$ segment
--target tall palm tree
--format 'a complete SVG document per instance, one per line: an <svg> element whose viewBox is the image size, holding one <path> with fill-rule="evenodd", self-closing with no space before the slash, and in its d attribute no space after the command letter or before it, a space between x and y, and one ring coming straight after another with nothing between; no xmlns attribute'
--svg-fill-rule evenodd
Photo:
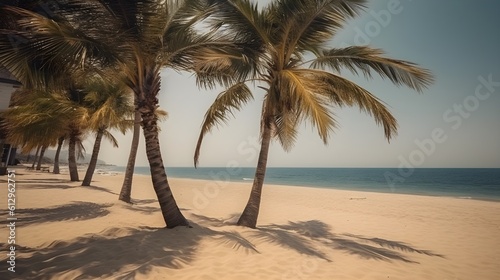
<svg viewBox="0 0 500 280"><path fill-rule="evenodd" d="M403 85L420 92L430 84L433 79L430 72L410 62L385 57L381 50L365 46L354 46L343 48L328 48L327 44L347 20L359 14L366 2L362 0L282 0L273 2L261 11L248 0L220 0L229 3L214 14L219 20L213 24L230 32L247 34L253 41L260 44L261 55L255 63L255 76L249 80L237 83L228 88L218 96L205 115L194 158L197 163L203 137L215 126L226 121L233 111L240 109L254 97L245 82L259 82L259 87L265 90L261 118L261 147L251 193L247 205L238 221L238 225L254 228L257 223L270 143L272 139L276 139L286 151L291 149L297 136L299 124L304 121L312 122L323 142L327 143L330 133L336 126L333 109L345 106L356 106L373 117L377 123L383 126L386 138L390 140L397 130L397 121L382 102L370 92L339 75L340 71L346 69L356 74L361 72L368 79L375 73L398 85Z"/></svg>
<svg viewBox="0 0 500 280"><path fill-rule="evenodd" d="M89 109L89 128L95 131L96 137L90 161L83 181L81 186L89 186L96 167L102 138L104 137L111 141L114 146L118 147L117 141L109 131L109 129L117 129L124 134L130 127L132 123L129 119L133 112L134 108L130 102L128 88L123 84L117 81L113 81L105 80L99 77L87 78L85 90L87 92L84 98L84 106Z"/></svg>

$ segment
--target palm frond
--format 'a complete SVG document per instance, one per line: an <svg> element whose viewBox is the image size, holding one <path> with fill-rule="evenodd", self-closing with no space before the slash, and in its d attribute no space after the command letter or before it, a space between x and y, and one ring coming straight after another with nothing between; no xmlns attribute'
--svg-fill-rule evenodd
<svg viewBox="0 0 500 280"><path fill-rule="evenodd" d="M344 67L357 75L360 70L367 78L372 78L372 70L383 78L387 78L397 85L405 85L420 92L429 86L433 82L433 78L430 72L426 69L420 68L416 64L402 60L393 59L384 57L384 53L381 49L376 49L365 46L353 46L340 49L333 49L325 51L319 54L317 58L312 61L311 68L324 68L328 67L338 72Z"/></svg>
<svg viewBox="0 0 500 280"><path fill-rule="evenodd" d="M236 36L241 41L246 42L253 48L260 50L266 45L271 42L270 31L272 27L269 23L268 19L264 13L260 13L257 3L247 0L212 0L216 5L210 17L209 22L213 29L220 29L224 32L229 32Z"/></svg>
<svg viewBox="0 0 500 280"><path fill-rule="evenodd" d="M284 112L281 114L289 114L293 115L283 119L291 119L295 123L293 127L295 128L300 120L307 119L316 127L319 135L325 144L327 141L329 133L336 125L329 108L329 99L323 95L315 93L318 86L318 81L313 79L307 79L309 77L293 70L285 70L281 72L281 91L286 93L287 98L280 98L286 103L279 112ZM285 150L291 148L289 144L280 139L280 141L284 146ZM294 132L291 136L295 136ZM287 125L285 128L291 126Z"/></svg>
<svg viewBox="0 0 500 280"><path fill-rule="evenodd" d="M253 96L246 84L239 82L218 95L217 97L206 113L204 119L199 137L197 143L194 156L194 163L197 167L201 146L204 136L212 130L212 128L223 123L227 123L230 115L234 116L233 110L239 110L247 103L253 99Z"/></svg>
<svg viewBox="0 0 500 280"><path fill-rule="evenodd" d="M332 38L338 30L342 28L347 20L357 15L362 8L364 8L365 0L318 0L314 1L306 0L280 0L271 5L274 25L277 27L274 34L278 41L274 43L282 49L281 53L285 54L285 61L289 60L295 52L313 51Z"/></svg>
<svg viewBox="0 0 500 280"><path fill-rule="evenodd" d="M109 63L117 59L106 41L113 38L93 38L88 30L83 31L73 22L62 17L63 11L57 19L47 17L43 14L15 7L3 7L2 12L8 13L14 21L9 29L0 29L0 61L11 73L27 87L38 88L60 86L67 83L67 74L76 68L84 65L88 66L95 62L104 63ZM16 38L14 43L11 38Z"/></svg>
<svg viewBox="0 0 500 280"><path fill-rule="evenodd" d="M310 81L316 83L315 93L329 98L330 104L340 106L358 106L363 111L370 115L375 119L376 123L383 126L385 135L389 141L397 131L397 121L387 108L382 101L365 89L350 81L334 74L319 70L309 69L297 69L293 72L302 80Z"/></svg>
<svg viewBox="0 0 500 280"><path fill-rule="evenodd" d="M103 137L110 141L113 146L113 147L118 148L118 143L117 139L113 136L109 130L105 129L103 132Z"/></svg>

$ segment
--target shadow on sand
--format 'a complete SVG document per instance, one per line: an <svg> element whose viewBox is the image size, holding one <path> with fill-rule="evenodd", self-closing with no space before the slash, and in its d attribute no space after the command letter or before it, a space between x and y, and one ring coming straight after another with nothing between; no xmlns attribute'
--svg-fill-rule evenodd
<svg viewBox="0 0 500 280"><path fill-rule="evenodd" d="M430 251L418 249L406 243L374 237L368 237L351 234L333 234L330 226L321 221L315 220L266 225L257 229L231 228L237 215L232 215L226 219L218 219L194 214L190 214L192 228L180 227L173 229L143 227L137 228L109 228L101 233L85 235L72 240L56 241L46 247L38 248L22 248L16 262L16 279L54 279L54 277L62 277L70 279L92 279L112 277L114 279L134 279L140 275L146 275L158 267L178 269L188 265L196 259L200 242L207 238L215 240L218 246L223 246L250 254L259 254L258 245L265 243L276 245L300 254L319 258L331 262L330 256L343 252L365 259L391 262L418 263L410 258L416 254L432 257L445 257ZM44 221L59 221L67 219L78 211L85 218L97 217L104 214L106 205L88 204L79 202L70 205L66 214L61 215L66 208L60 207L47 210ZM28 209L24 214L28 216L40 215L40 209ZM98 211L93 214L87 214L92 207Z"/></svg>
<svg viewBox="0 0 500 280"><path fill-rule="evenodd" d="M261 242L270 243L295 251L300 254L321 258L327 261L331 261L328 257L327 251L330 249L337 250L366 259L385 261L399 261L407 263L419 263L412 260L408 254L417 254L443 258L444 256L428 250L418 249L410 245L403 242L378 238L366 237L358 235L346 233L342 234L333 234L330 226L322 221L316 220L291 222L280 225L274 224L261 226L256 230L250 230L244 235L249 237L244 241L252 244ZM227 219L221 220L197 215L192 216L205 224L215 227L221 227L230 224L228 221L234 221L234 214Z"/></svg>
<svg viewBox="0 0 500 280"><path fill-rule="evenodd" d="M19 255L17 259L15 279L53 279L64 274L63 278L74 279L94 279L111 277L115 279L135 279L138 275L147 274L156 267L164 267L174 269L182 268L194 260L201 240L205 238L212 238L218 240L220 245L230 247L236 250L244 250L250 253L258 253L256 247L236 232L222 231L216 231L191 223L192 228L180 227L173 229L142 227L137 229L131 228L114 228L108 229L98 234L90 234L68 241L56 241L44 248L32 248L24 247L18 251L31 256L25 257Z"/></svg>
<svg viewBox="0 0 500 280"><path fill-rule="evenodd" d="M106 208L110 207L110 204L99 204L88 202L77 201L72 203L49 208L38 208L16 209L16 225L23 226L37 223L56 222L74 220L87 220L105 216L110 213ZM1 213L2 220L0 224L4 224L8 223L7 218L8 213Z"/></svg>
<svg viewBox="0 0 500 280"><path fill-rule="evenodd" d="M16 279L35 279L48 280L64 274L64 279L95 279L112 277L114 279L135 279L136 275L146 274L155 267L180 268L194 259L196 248L201 237L200 232L186 228L171 230L159 228L149 228L145 227L137 229L123 228L114 228L98 234L84 236L68 241L57 241L44 248L36 248L31 256L25 258L20 255L16 261Z"/></svg>

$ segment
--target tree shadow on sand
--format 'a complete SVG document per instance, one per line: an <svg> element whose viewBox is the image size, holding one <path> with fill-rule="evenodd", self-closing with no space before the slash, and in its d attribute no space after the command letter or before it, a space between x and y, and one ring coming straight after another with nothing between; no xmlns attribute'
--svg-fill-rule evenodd
<svg viewBox="0 0 500 280"><path fill-rule="evenodd" d="M44 248L24 248L16 261L16 279L52 279L63 276L69 279L96 279L100 278L125 279L134 279L140 275L146 275L156 267L176 269L182 268L195 260L200 241L204 238L213 238L220 241L220 245L225 245L237 250L242 249L246 251L258 252L252 244L236 232L215 231L192 223L192 228L180 227L173 229L142 227L137 229L133 228L111 228L97 234L90 234L68 241L56 241Z"/></svg>
<svg viewBox="0 0 500 280"><path fill-rule="evenodd" d="M252 244L257 244L263 242L274 244L297 252L297 253L320 258L327 261L331 261L328 257L328 249L340 251L366 259L392 262L393 261L399 261L407 263L419 263L412 260L409 255L416 254L444 258L444 256L428 250L424 250L416 248L404 242L363 236L346 233L342 234L333 234L330 226L322 221L316 220L291 222L280 225L276 224L261 226L256 230L249 230L243 233ZM209 221L211 226L220 227L228 225L228 221L233 219L217 219L195 215L194 218L204 221Z"/></svg>
<svg viewBox="0 0 500 280"><path fill-rule="evenodd" d="M105 216L109 214L109 212L106 208L110 207L112 204L99 204L88 202L75 201L71 203L49 208L38 208L16 209L15 211L17 220L16 221L16 225L23 226L37 223L56 222L74 220L87 220ZM7 218L8 213L2 213L2 220L0 224L8 223Z"/></svg>
<svg viewBox="0 0 500 280"><path fill-rule="evenodd" d="M69 279L95 279L112 277L114 279L134 279L137 275L146 274L155 267L180 268L193 260L197 245L201 237L198 232L185 228L181 228L174 230L168 230L161 228L150 228L144 227L139 229L123 228L113 228L98 234L90 234L68 241L56 241L44 248L39 248L30 256L19 255L16 261L16 279L36 279L47 280L59 277L63 274Z"/></svg>
<svg viewBox="0 0 500 280"><path fill-rule="evenodd" d="M262 227L260 231L254 233L254 236L259 239L293 249L301 253L319 257L328 260L322 252L325 248L337 250L366 259L385 261L401 261L407 263L418 263L410 258L407 254L421 254L433 257L445 257L431 251L418 249L410 245L403 242L378 238L372 238L351 234L333 234L329 225L317 220L309 220L311 221L289 222L288 224L280 225L275 224Z"/></svg>
<svg viewBox="0 0 500 280"><path fill-rule="evenodd" d="M159 267L174 269L183 268L196 260L200 242L207 238L214 240L218 246L223 246L249 254L259 254L258 244L269 243L306 255L330 261L329 257L340 252L351 254L364 259L392 262L417 263L411 259L412 253L434 257L445 257L430 251L418 249L407 243L374 237L368 237L351 234L334 234L329 225L317 220L282 223L262 226L258 229L237 228L233 227L236 214L224 219L219 219L190 213L192 228L182 227L171 229L143 227L137 228L109 228L99 233L86 235L70 240L58 240L46 246L31 248L19 246L16 262L16 279L53 279L62 277L69 279L90 279L107 278L128 280L147 275ZM0 244L3 248L7 244Z"/></svg>
<svg viewBox="0 0 500 280"><path fill-rule="evenodd" d="M39 178L41 179L22 179L16 180L18 186L29 189L68 189L75 188L74 183L69 180L63 179L43 178ZM7 182L7 180L0 180L0 182L4 182L3 181Z"/></svg>

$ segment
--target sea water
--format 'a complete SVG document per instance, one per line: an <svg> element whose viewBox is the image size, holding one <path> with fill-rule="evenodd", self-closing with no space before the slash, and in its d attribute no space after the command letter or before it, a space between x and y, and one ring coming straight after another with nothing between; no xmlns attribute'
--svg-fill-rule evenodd
<svg viewBox="0 0 500 280"><path fill-rule="evenodd" d="M490 168L421 168L409 169L387 168L283 168L269 167L266 172L265 183L270 184L351 190L392 193L458 197L462 198L496 200L500 200L500 169ZM256 168L213 168L167 167L166 170L169 177L240 182L252 182ZM149 175L149 167L135 167L135 173ZM116 166L112 171L123 172L125 168Z"/></svg>

